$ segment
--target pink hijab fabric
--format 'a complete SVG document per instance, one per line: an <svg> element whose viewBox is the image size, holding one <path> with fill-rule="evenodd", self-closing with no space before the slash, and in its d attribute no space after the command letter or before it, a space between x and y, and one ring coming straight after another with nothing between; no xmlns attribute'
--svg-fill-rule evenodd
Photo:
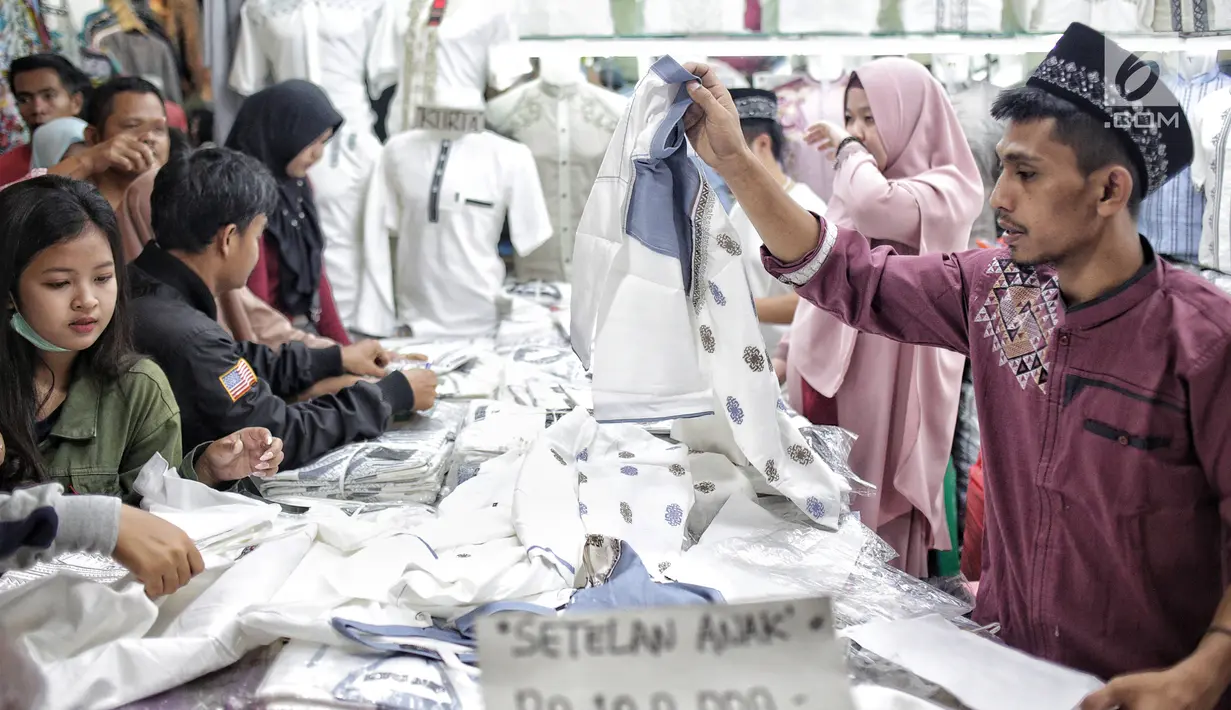
<svg viewBox="0 0 1231 710"><path fill-rule="evenodd" d="M889 161L883 173L893 190L899 190L913 197L919 213L918 230L911 219L903 219L895 204L875 204L875 196L852 194L851 171L858 166L849 156L835 181L826 219L861 232L877 245L890 241L899 253L917 254L966 250L973 221L982 209L984 194L978 169L955 112L942 85L917 61L894 57L871 61L855 72L865 91ZM832 398L844 380L858 332L804 300L800 300L789 336L797 354L791 365L815 391ZM800 407L798 391L791 391L794 406Z"/></svg>
<svg viewBox="0 0 1231 710"><path fill-rule="evenodd" d="M792 401L802 414L802 383L833 400L839 425L859 436L851 452L851 468L879 489L874 495L852 501L863 522L877 532L901 555L893 563L914 576L927 575L927 549L950 549L943 484L957 416L964 357L950 351L906 345L856 331L802 299L791 330L786 372ZM867 94L889 164L881 174L869 153L851 153L837 173L826 219L861 232L876 245L889 243L901 254L964 251L983 201L983 188L976 164L944 89L921 64L900 57L875 60L854 72Z"/></svg>

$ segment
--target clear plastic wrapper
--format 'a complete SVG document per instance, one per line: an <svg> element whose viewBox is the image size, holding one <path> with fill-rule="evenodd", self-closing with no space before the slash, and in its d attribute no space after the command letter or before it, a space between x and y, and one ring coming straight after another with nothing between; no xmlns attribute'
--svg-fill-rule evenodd
<svg viewBox="0 0 1231 710"><path fill-rule="evenodd" d="M805 439L816 454L829 465L833 471L847 480L851 487L851 495L871 495L877 488L860 478L849 466L849 459L852 446L857 438L855 434L836 426L807 426L800 429Z"/></svg>
<svg viewBox="0 0 1231 710"><path fill-rule="evenodd" d="M412 361L394 362L389 370L429 367L438 375L437 397L441 399L469 399L494 397L504 380L504 359L495 352L493 339L488 338L422 342L411 340L389 340L384 342L385 347L401 355L419 354L428 357L427 363Z"/></svg>
<svg viewBox="0 0 1231 710"><path fill-rule="evenodd" d="M297 498L327 498L366 502L432 503L438 497L456 437L468 410L468 404L440 401L429 414L414 417L405 427L392 430L374 440L344 446L299 469L281 471L271 478L257 480L257 484L263 496L272 501Z"/></svg>

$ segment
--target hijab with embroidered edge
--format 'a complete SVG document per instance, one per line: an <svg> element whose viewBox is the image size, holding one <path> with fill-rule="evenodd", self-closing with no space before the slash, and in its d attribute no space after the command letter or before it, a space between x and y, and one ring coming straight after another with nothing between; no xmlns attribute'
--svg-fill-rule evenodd
<svg viewBox="0 0 1231 710"><path fill-rule="evenodd" d="M238 150L258 159L268 167L277 181L280 200L280 208L268 217L265 237L273 240L279 259L278 295L280 308L290 316L310 315L318 306L324 241L311 186L306 178L293 178L286 173L287 166L296 156L331 128L336 135L344 120L320 87L304 80L288 80L267 88L247 98L241 106L226 141L226 147Z"/></svg>

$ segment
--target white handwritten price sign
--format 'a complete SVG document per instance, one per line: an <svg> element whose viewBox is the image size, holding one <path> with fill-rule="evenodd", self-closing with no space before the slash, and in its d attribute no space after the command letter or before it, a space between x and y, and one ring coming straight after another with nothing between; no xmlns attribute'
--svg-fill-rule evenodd
<svg viewBox="0 0 1231 710"><path fill-rule="evenodd" d="M854 710L842 652L834 633L829 599L804 600L744 605L689 606L552 617L508 614L485 619L478 625L485 710Z"/></svg>

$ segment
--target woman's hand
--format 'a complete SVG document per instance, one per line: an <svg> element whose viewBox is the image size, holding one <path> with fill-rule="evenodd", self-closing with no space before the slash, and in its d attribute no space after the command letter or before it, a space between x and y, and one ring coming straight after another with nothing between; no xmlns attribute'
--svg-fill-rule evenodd
<svg viewBox="0 0 1231 710"><path fill-rule="evenodd" d="M208 446L195 466L199 482L211 485L243 479L253 474L265 477L275 474L284 458L282 439L273 436L268 429L256 427L243 429L223 439L217 440Z"/></svg>
<svg viewBox="0 0 1231 710"><path fill-rule="evenodd" d="M834 123L826 121L821 121L811 126L805 131L804 138L805 142L826 153L831 160L836 159L835 151L843 140L850 137L850 133L843 128Z"/></svg>
<svg viewBox="0 0 1231 710"><path fill-rule="evenodd" d="M112 557L144 584L148 597L155 598L172 593L187 584L190 579L204 570L204 562L193 541L179 528L163 519L134 507L122 505L117 540Z"/></svg>

